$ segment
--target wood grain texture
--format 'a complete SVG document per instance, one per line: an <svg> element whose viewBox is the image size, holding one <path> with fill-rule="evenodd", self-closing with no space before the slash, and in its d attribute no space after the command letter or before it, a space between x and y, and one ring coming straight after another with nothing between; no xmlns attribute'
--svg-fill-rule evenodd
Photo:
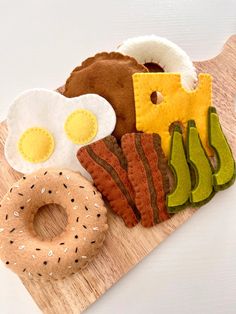
<svg viewBox="0 0 236 314"><path fill-rule="evenodd" d="M85 309L102 295L107 290L148 254L161 242L177 228L192 216L195 210L193 209L186 209L164 223L149 229L145 229L139 225L131 229L126 228L120 218L116 217L110 211L108 216L109 228L104 246L99 255L88 267L79 273L63 280L48 282L36 282L24 279L22 281L38 305L44 313L79 313ZM236 35L231 37L226 44L222 53L215 58L207 61L197 62L195 64L199 72L207 72L213 75L213 103L217 108L224 131L236 157L236 117L234 109L234 100L236 92ZM0 197L2 197L8 189L21 175L10 168L5 160L3 149L7 131L5 124L3 123L0 128ZM59 226L63 226L65 217L58 211L53 214L52 224L55 231L55 219ZM38 220L44 219L50 215L49 210L39 214ZM42 229L39 233L48 235L46 229ZM39 220L36 228L40 228Z"/></svg>

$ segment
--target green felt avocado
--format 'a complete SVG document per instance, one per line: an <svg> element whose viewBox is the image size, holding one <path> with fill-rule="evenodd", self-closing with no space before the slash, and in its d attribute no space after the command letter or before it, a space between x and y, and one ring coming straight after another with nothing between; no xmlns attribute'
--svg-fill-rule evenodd
<svg viewBox="0 0 236 314"><path fill-rule="evenodd" d="M192 190L190 194L190 201L193 205L198 206L203 204L207 202L211 199L214 194L212 178L212 167L210 162L203 147L194 121L188 121L187 140L187 153L188 161L192 167L194 171L195 177L195 185Z"/></svg>
<svg viewBox="0 0 236 314"><path fill-rule="evenodd" d="M175 179L175 185L174 189L171 193L167 195L167 205L169 213L175 213L181 209L188 205L188 201L191 190L191 178L189 169L185 153L183 139L181 130L179 126L175 125L172 135L171 140L171 144L169 161L169 165L174 175Z"/></svg>
<svg viewBox="0 0 236 314"><path fill-rule="evenodd" d="M236 173L235 170L235 162L233 157L232 152L225 136L222 130L216 110L214 107L210 107L208 116L209 118L209 144L214 150L216 154L217 160L217 165L216 169L213 174L213 180L214 188L216 191L224 189L232 185L235 180Z"/></svg>

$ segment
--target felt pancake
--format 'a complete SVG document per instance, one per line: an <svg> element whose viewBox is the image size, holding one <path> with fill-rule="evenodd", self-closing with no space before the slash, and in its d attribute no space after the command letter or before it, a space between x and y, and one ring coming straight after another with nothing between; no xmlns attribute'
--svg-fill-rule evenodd
<svg viewBox="0 0 236 314"><path fill-rule="evenodd" d="M64 96L69 97L74 97L89 93L95 93L103 97L109 101L115 110L117 118L117 123L113 135L120 139L123 134L134 132L136 131L136 123L135 112L134 95L132 77L133 73L148 72L148 69L144 66L138 63L134 58L115 52L107 53L108 52L97 53L94 57L86 59L82 64L82 65L75 68L66 82L65 87Z"/></svg>

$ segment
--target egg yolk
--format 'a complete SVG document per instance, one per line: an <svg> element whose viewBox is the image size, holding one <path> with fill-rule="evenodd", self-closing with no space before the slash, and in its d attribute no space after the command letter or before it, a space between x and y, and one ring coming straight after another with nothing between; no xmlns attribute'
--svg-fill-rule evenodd
<svg viewBox="0 0 236 314"><path fill-rule="evenodd" d="M18 142L18 149L23 159L32 163L37 163L46 161L52 154L54 150L54 139L51 133L47 130L43 128L35 127L34 128L30 128L25 131L20 137L19 141Z"/></svg>
<svg viewBox="0 0 236 314"><path fill-rule="evenodd" d="M95 115L91 112L82 108L71 113L67 118L64 127L67 137L75 144L85 144L89 142L96 136L98 127L97 119Z"/></svg>

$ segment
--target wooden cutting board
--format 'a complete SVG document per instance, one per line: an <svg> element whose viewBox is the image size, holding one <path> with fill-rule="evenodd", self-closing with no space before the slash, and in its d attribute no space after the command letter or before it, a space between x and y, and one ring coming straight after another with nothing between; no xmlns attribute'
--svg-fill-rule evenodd
<svg viewBox="0 0 236 314"><path fill-rule="evenodd" d="M77 274L62 280L47 282L37 282L27 279L22 279L22 281L40 308L45 313L80 313L101 296L106 291L155 248L177 228L192 216L195 210L193 209L186 209L176 215L166 222L149 229L146 229L139 225L131 229L126 228L120 218L116 217L110 211L108 215L109 229L106 237L105 244L97 258L85 269ZM236 34L227 41L221 54L211 60L199 62L194 62L198 72L209 72L213 77L213 103L217 108L224 131L236 157L236 115L234 109L234 104L236 92ZM44 236L51 236L65 225L65 217L61 211L57 209L48 208L38 215L35 227L39 233ZM4 157L4 144L7 133L6 125L3 122L0 126L0 197L2 197L9 188L21 175L10 168Z"/></svg>

